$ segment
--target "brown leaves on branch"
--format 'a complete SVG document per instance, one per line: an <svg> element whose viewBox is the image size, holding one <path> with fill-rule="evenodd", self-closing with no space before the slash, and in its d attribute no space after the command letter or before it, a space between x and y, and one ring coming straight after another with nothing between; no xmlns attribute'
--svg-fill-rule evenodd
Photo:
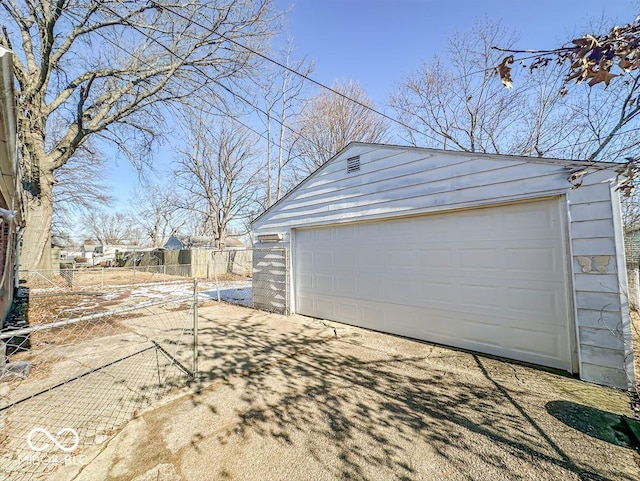
<svg viewBox="0 0 640 481"><path fill-rule="evenodd" d="M616 189L622 193L624 197L629 197L634 193L636 181L638 177L639 173L637 162L637 160L631 157L626 157L625 162L616 171L616 181L617 185Z"/></svg>
<svg viewBox="0 0 640 481"><path fill-rule="evenodd" d="M590 87L602 83L607 87L612 79L625 73L640 69L640 16L634 22L621 27L617 26L612 28L608 33L598 36L589 34L572 40L570 44L554 50L514 50L495 47L495 49L509 53L496 68L496 72L505 87L510 88L512 84L511 73L511 66L515 60L525 61L532 60L528 67L531 71L545 66L551 62L562 64L570 62L569 70L564 79L565 83L576 83L587 82ZM520 59L514 59L514 54L528 54Z"/></svg>
<svg viewBox="0 0 640 481"><path fill-rule="evenodd" d="M640 16L626 26L616 26L604 35L596 35L588 34L573 40L564 46L553 50L515 50L492 47L507 54L496 68L496 74L506 88L511 88L513 84L511 73L513 62L518 61L523 67L527 67L531 72L536 69L543 68L551 63L562 65L569 65L560 91L560 95L566 95L568 91L567 86L572 83L579 84L585 81L589 87L604 83L604 88L608 87L612 79L623 76L627 73L640 70ZM640 166L635 158L627 157L616 171L616 190L620 191L626 198L634 192L636 181L640 175ZM589 168L573 173L568 179L575 189L582 184L583 176L589 173ZM619 123L618 128L636 115L632 113L624 123ZM594 160L600 149L589 159Z"/></svg>
<svg viewBox="0 0 640 481"><path fill-rule="evenodd" d="M508 55L510 56L505 57L497 68L497 72L501 79L503 85L507 88L512 88L511 67L514 61L513 55Z"/></svg>

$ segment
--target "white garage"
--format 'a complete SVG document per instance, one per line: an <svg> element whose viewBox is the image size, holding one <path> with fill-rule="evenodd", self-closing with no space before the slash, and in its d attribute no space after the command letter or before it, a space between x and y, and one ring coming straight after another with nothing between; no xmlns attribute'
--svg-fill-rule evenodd
<svg viewBox="0 0 640 481"><path fill-rule="evenodd" d="M445 152L427 149L352 143L254 222L257 250L286 252L284 262L274 256L255 255L253 280L263 286L280 275L289 263L284 289L292 312L578 373L587 380L626 388L634 373L627 356L631 352L629 315L624 294L626 286L617 194L611 187L612 171L600 163L577 190L566 180L573 170L585 167L569 161ZM254 289L254 304L269 303L271 293Z"/></svg>
<svg viewBox="0 0 640 481"><path fill-rule="evenodd" d="M343 322L373 329L572 371L564 246L558 198L541 201L442 214L296 230L294 235L295 247L296 311L301 314Z"/></svg>

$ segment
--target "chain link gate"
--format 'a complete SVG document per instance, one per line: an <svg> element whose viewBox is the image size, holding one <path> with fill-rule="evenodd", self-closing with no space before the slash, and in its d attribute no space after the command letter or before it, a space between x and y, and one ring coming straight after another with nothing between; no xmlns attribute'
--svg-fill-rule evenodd
<svg viewBox="0 0 640 481"><path fill-rule="evenodd" d="M7 351L0 359L0 451L0 479L29 479L43 477L61 464L76 463L84 464L82 448L104 442L121 426L170 392L197 379L197 319L198 289L195 281L187 295L141 300L121 289L80 292L58 292L53 295L45 290L32 289L29 298L31 315L28 324L0 332L0 346ZM42 314L33 304L42 305ZM85 307L79 314L78 305Z"/></svg>

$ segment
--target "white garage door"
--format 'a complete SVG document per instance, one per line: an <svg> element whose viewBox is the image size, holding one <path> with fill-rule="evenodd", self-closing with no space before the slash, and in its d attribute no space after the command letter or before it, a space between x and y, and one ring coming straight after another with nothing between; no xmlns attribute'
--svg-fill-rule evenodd
<svg viewBox="0 0 640 481"><path fill-rule="evenodd" d="M571 370L571 351L561 207L558 199L547 200L409 218L295 230L295 261L296 309L298 313L548 366Z"/></svg>

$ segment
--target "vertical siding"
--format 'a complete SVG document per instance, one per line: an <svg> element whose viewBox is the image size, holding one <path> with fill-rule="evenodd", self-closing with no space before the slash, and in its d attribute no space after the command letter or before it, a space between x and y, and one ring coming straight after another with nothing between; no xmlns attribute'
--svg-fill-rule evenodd
<svg viewBox="0 0 640 481"><path fill-rule="evenodd" d="M567 179L574 166L560 162L531 160L521 158L444 152L427 149L402 148L355 144L317 171L256 221L253 226L255 234L277 232L286 235L281 243L269 245L275 248L289 247L291 229L430 213L560 195L567 197L571 284L573 289L575 332L581 378L589 381L625 388L634 376L631 355L629 310L626 298L626 283L619 210L612 194L610 181L614 174L601 170L585 176L582 187L571 189ZM361 171L347 175L345 159L355 155L361 156ZM260 282L282 282L281 274L270 275L264 270ZM590 260L588 269L584 268L585 258ZM254 270L262 268L254 263ZM255 248L266 246L258 243Z"/></svg>

